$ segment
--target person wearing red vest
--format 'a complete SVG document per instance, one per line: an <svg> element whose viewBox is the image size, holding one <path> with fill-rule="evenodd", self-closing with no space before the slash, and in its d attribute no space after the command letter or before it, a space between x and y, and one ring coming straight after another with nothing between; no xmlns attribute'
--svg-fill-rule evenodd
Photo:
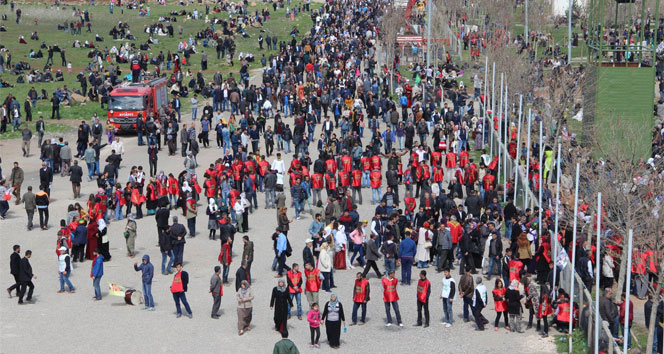
<svg viewBox="0 0 664 354"><path fill-rule="evenodd" d="M343 170L340 170L338 173L339 180L339 184L342 188L343 186L344 192L350 185L350 176L348 172Z"/></svg>
<svg viewBox="0 0 664 354"><path fill-rule="evenodd" d="M336 173L336 163L334 159L331 158L325 161L326 170L334 174Z"/></svg>
<svg viewBox="0 0 664 354"><path fill-rule="evenodd" d="M553 310L549 296L550 291L546 284L542 284L540 290L540 298L538 310L537 315L538 318L537 323L537 328L539 328L540 320L541 319L543 320L544 324L542 335L542 339L548 337L548 327L549 329L548 320L548 316L553 314Z"/></svg>
<svg viewBox="0 0 664 354"><path fill-rule="evenodd" d="M569 299L565 298L559 301L557 308L554 314L555 319L554 321L557 326L559 331L561 330L564 331L568 330L569 326L570 316L570 306Z"/></svg>
<svg viewBox="0 0 664 354"><path fill-rule="evenodd" d="M373 170L370 174L370 185L372 189L372 205L374 205L382 199L381 188L382 180L382 176L380 170Z"/></svg>
<svg viewBox="0 0 664 354"><path fill-rule="evenodd" d="M390 305L394 310L396 315L396 319L399 326L403 327L400 313L398 303L399 298L397 290L398 279L394 277L394 270L392 269L385 278L382 279L382 285L384 290L383 297L385 308L387 320L386 326L388 327L392 325L392 319L390 311Z"/></svg>
<svg viewBox="0 0 664 354"><path fill-rule="evenodd" d="M356 277L353 293L353 300L352 321L351 325L357 325L357 312L360 307L362 311L360 320L361 324L365 324L367 303L370 299L370 285L368 280L363 276L362 272L357 272Z"/></svg>
<svg viewBox="0 0 664 354"><path fill-rule="evenodd" d="M181 263L177 263L175 266L177 272L174 277L170 289L176 306L177 318L180 318L182 315L180 304L181 301L183 303L187 312L186 316L191 319L193 316L192 311L187 300L186 296L188 281L189 280L187 272L182 270L183 268Z"/></svg>
<svg viewBox="0 0 664 354"><path fill-rule="evenodd" d="M362 173L363 172L358 169L356 169L352 171L351 176L352 198L354 203L358 202L361 206L362 202L362 195L361 191L362 183Z"/></svg>
<svg viewBox="0 0 664 354"><path fill-rule="evenodd" d="M495 176L489 173L487 173L484 177L482 182L484 190L489 190L494 188L495 186Z"/></svg>
<svg viewBox="0 0 664 354"><path fill-rule="evenodd" d="M370 158L371 165L371 169L380 171L381 169L381 159L380 155L375 155Z"/></svg>
<svg viewBox="0 0 664 354"><path fill-rule="evenodd" d="M511 259L508 263L509 275L509 279L510 283L516 280L520 282L521 280L521 271L523 268L523 264L520 260L516 259Z"/></svg>
<svg viewBox="0 0 664 354"><path fill-rule="evenodd" d="M435 151L431 153L431 165L435 167L441 167L442 157L442 153L438 151Z"/></svg>
<svg viewBox="0 0 664 354"><path fill-rule="evenodd" d="M305 267L304 275L305 279L305 295L310 306L318 302L318 296L320 288L322 283L320 271L316 268L314 268L312 264L306 262Z"/></svg>
<svg viewBox="0 0 664 354"><path fill-rule="evenodd" d="M297 303L297 316L300 321L302 318L302 310L301 301L302 285L303 281L302 276L302 272L299 271L299 266L297 263L293 263L292 268L287 273L287 282L289 294L292 303L294 297ZM291 307L289 304L288 309L288 316L290 319L291 313Z"/></svg>
<svg viewBox="0 0 664 354"><path fill-rule="evenodd" d="M416 205L416 199L411 196L411 192L406 190L406 194L404 200L405 207L404 212L407 219L411 221L414 216L414 212Z"/></svg>
<svg viewBox="0 0 664 354"><path fill-rule="evenodd" d="M495 283L494 290L492 291L494 302L494 306L496 313L496 318L494 324L494 326L497 330L499 326L499 321L502 313L503 317L504 315L505 328L509 330L509 323L507 309L507 302L505 297L506 289L503 282L500 278L496 278Z"/></svg>
<svg viewBox="0 0 664 354"><path fill-rule="evenodd" d="M319 173L314 173L311 178L311 184L313 199L313 204L316 205L318 200L321 200L321 190L323 189L324 185L324 179L323 174Z"/></svg>
<svg viewBox="0 0 664 354"><path fill-rule="evenodd" d="M433 170L433 182L437 184L438 184L439 188L441 191L443 190L442 183L444 181L444 177L443 168L439 167L434 167Z"/></svg>
<svg viewBox="0 0 664 354"><path fill-rule="evenodd" d="M451 151L447 153L446 154L446 167L452 169L456 168L457 167L456 158L457 157L455 153Z"/></svg>
<svg viewBox="0 0 664 354"><path fill-rule="evenodd" d="M260 161L258 161L258 174L259 172L258 187L260 192L263 192L263 180L265 176L269 169L269 164L265 159L264 155L260 156L262 157Z"/></svg>
<svg viewBox="0 0 664 354"><path fill-rule="evenodd" d="M420 272L420 278L417 285L417 322L414 326L422 326L422 309L424 309L424 326L425 328L429 326L429 321L430 317L429 310L429 297L431 293L431 285L430 281L426 277L427 273L425 269Z"/></svg>
<svg viewBox="0 0 664 354"><path fill-rule="evenodd" d="M342 170L349 173L352 171L352 160L351 156L347 155L343 155L341 158L341 162Z"/></svg>
<svg viewBox="0 0 664 354"><path fill-rule="evenodd" d="M323 176L325 177L327 193L328 197L336 194L336 186L337 188L336 182L336 178L334 173L328 170L328 172Z"/></svg>
<svg viewBox="0 0 664 354"><path fill-rule="evenodd" d="M365 188L369 188L370 186L371 161L369 157L362 157L361 160L361 165L363 173L362 180L362 187Z"/></svg>
<svg viewBox="0 0 664 354"><path fill-rule="evenodd" d="M176 207L175 206L177 201L177 197L179 193L179 189L178 180L174 177L172 173L170 173L168 177L167 184L168 182L168 191L170 208Z"/></svg>

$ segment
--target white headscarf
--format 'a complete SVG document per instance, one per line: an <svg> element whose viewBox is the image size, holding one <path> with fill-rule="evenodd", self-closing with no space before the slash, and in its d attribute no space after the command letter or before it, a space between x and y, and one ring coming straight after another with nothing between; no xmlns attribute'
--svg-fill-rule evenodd
<svg viewBox="0 0 664 354"><path fill-rule="evenodd" d="M216 212L218 210L218 206L217 206L215 198L209 198L209 204L208 206L211 212Z"/></svg>
<svg viewBox="0 0 664 354"><path fill-rule="evenodd" d="M192 190L187 181L184 181L182 185L182 190L185 192L192 192Z"/></svg>

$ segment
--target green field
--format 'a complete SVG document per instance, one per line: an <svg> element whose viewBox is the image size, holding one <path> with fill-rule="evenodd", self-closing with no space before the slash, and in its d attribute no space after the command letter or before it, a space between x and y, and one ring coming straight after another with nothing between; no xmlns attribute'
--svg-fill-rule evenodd
<svg viewBox="0 0 664 354"><path fill-rule="evenodd" d="M8 14L8 21L3 22L8 32L2 32L0 43L8 49L12 57L12 64L22 61L29 63L32 69L43 70L47 55L47 50L43 49L44 58L35 59L27 58L31 48L38 52L42 40L48 45L57 44L66 50L66 60L72 63L73 69L71 75L62 64L59 53L54 54L54 63L52 70L62 70L64 74L64 82L25 84L16 84L17 76L10 74L8 68L0 77L16 87L10 88L0 88L0 98L4 99L10 92L22 103L32 85L39 91L43 88L51 95L56 89L65 85L72 90L80 89L80 85L76 80L76 75L87 67L90 61L87 55L90 49L72 47L75 40L94 42L96 33L103 37L106 41L94 43L101 50L115 46L119 48L125 41L114 41L109 34L110 29L120 21L129 23L131 33L138 39L134 42L137 48L148 40L148 35L144 30L146 26L157 23L160 16L167 16L172 11L179 11L183 9L188 12L192 12L196 9L204 14L205 4L191 4L187 6L150 4L150 16L140 17L137 10L125 10L123 15L117 6L113 14L109 14L109 7L105 5L90 6L86 4L76 5L90 12L92 25L91 33L86 33L84 26L80 35L73 35L57 29L58 24L75 20L72 6L68 5L58 8L51 5L29 4L15 4L23 13L21 22L18 26L8 4L0 7L0 12ZM267 51L265 43L263 52L259 50L257 38L261 30L271 35L276 34L280 41L289 41L292 28L296 25L303 36L313 26L309 13L300 13L293 21L285 16L286 8L279 8L275 13L269 3L251 2L247 12L251 15L269 5L270 17L262 29L248 26L246 31L251 38L235 37L236 45L235 64L232 68L223 58L218 62L214 48L204 48L200 42L196 46L197 52L206 51L208 55L208 69L204 74L208 81L216 71L221 71L225 78L229 72L233 72L235 77L239 76L240 62L236 59L240 52L253 54L256 60L250 64L250 69L260 68L261 53L268 57L278 51ZM183 29L183 40L188 42L189 34L193 35L210 26L202 20L185 20L185 16L177 16L177 22L173 23L175 37L153 36L160 42L152 46L148 53L156 56L161 50L165 54L169 49L173 53L177 51L179 24ZM75 104L70 108L60 107L64 119L89 119L95 111L100 116L107 115L97 102L84 105ZM32 116L36 119L41 115L49 119L51 114L50 101L39 100ZM191 58L191 66L185 66L184 70L190 69L194 74L200 70L200 54L193 54ZM209 18L229 18L229 13L225 12L215 13L210 11ZM183 112L188 111L189 103L188 99L183 99ZM122 64L123 76L129 72L129 64ZM30 40L30 36L36 30L40 40ZM18 39L22 34L28 44L19 44ZM291 9L304 1L291 1ZM321 4L311 4L312 10L318 8ZM216 25L214 29L220 31L222 25ZM6 139L8 134L3 134L0 139ZM32 21L38 18L38 26ZM190 79L185 78L185 84ZM162 73L166 72L165 65Z"/></svg>
<svg viewBox="0 0 664 354"><path fill-rule="evenodd" d="M594 128L600 139L600 144L606 147L629 138L634 142L638 157L646 158L650 156L652 136L654 90L653 92L654 71L650 68L599 67L596 86L595 117ZM621 129L617 132L613 127L617 124ZM629 136L623 135L624 130Z"/></svg>

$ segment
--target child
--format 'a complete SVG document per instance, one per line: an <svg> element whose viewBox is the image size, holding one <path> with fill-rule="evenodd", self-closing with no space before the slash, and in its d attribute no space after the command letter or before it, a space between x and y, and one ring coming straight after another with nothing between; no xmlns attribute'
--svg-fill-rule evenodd
<svg viewBox="0 0 664 354"><path fill-rule="evenodd" d="M320 336L320 331L321 315L319 309L318 303L312 303L311 308L307 315L307 321L309 322L311 337L311 342L310 347L314 347L319 348L320 346L318 343Z"/></svg>
<svg viewBox="0 0 664 354"><path fill-rule="evenodd" d="M72 71L72 66L71 62L68 62L67 65L67 69L68 73L71 73Z"/></svg>

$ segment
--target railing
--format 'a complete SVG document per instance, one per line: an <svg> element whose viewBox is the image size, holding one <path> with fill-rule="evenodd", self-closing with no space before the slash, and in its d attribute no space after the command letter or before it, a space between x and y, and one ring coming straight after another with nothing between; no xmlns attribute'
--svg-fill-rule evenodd
<svg viewBox="0 0 664 354"><path fill-rule="evenodd" d="M586 343L590 351L595 342L593 340L594 330L593 331L595 307L591 292L586 287L578 274L572 275L571 255L568 255L568 260L566 266L560 270L557 282L560 288L571 294L571 287L574 286L574 297L573 302L578 303L580 316L584 311L584 304L587 309L587 324L585 331L587 338ZM517 164L508 153L507 158L507 174L505 177L505 159L504 132L493 130L493 121L488 124L483 126L491 128L488 141L487 151L493 151L493 156L498 156L499 148L501 153L500 174L503 181L508 180L514 177L514 170ZM539 206L539 200L536 194L531 190L527 176L527 166L518 166L519 175L515 186L517 193L517 199L514 201L515 205L522 205L531 209L535 206ZM610 354L616 353L620 353L621 349L615 341L609 328L606 322L602 320L602 328L600 332L600 348ZM551 247L559 252L562 248L556 237L551 237L552 243ZM556 262L556 267L558 267L557 260L557 254L551 258ZM522 204L517 202L521 200L525 202ZM527 204L525 203L526 195L528 200ZM582 322L580 317L578 321ZM527 117L525 121L527 125ZM516 149L520 149L519 145ZM505 193L509 192L505 189Z"/></svg>

